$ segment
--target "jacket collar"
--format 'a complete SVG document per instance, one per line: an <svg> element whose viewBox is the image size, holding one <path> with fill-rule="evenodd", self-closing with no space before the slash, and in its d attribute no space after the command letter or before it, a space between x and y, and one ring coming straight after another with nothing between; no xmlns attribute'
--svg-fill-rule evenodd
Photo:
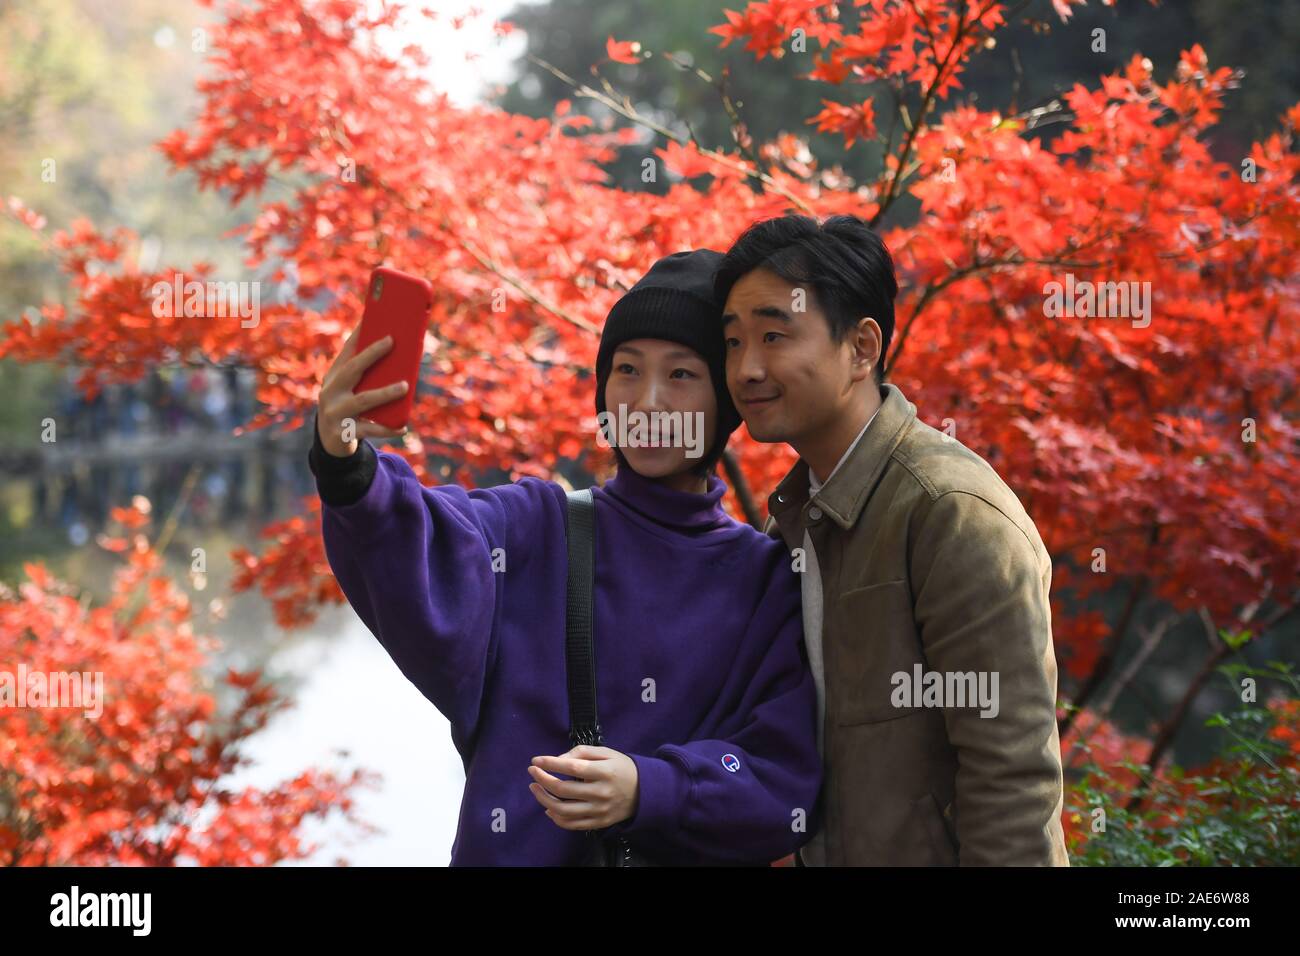
<svg viewBox="0 0 1300 956"><path fill-rule="evenodd" d="M882 406L849 456L813 497L819 508L846 531L854 525L893 453L915 420L916 409L895 385L882 385ZM802 509L809 499L809 469L807 463L801 458L768 498L769 513L780 522L782 515L792 509Z"/></svg>

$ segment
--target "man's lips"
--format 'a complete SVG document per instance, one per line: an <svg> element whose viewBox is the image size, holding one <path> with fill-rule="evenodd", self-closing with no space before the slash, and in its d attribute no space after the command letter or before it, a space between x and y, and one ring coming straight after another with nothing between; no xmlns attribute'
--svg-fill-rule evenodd
<svg viewBox="0 0 1300 956"><path fill-rule="evenodd" d="M766 407L773 403L779 399L779 395L770 395L766 396L758 396L743 398L739 401L743 408L758 410Z"/></svg>

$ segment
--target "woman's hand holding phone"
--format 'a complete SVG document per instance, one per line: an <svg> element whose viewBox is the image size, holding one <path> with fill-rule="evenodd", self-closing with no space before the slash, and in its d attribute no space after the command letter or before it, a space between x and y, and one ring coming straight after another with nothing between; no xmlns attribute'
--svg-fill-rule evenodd
<svg viewBox="0 0 1300 956"><path fill-rule="evenodd" d="M353 391L367 369L391 350L393 342L391 335L378 340L359 353L354 350L360 330L359 325L348 339L325 376L318 399L317 426L320 440L326 452L337 457L347 457L355 453L361 438L399 438L407 429L395 430L362 417L366 411L389 402L404 394L408 388L406 380L358 393ZM350 420L354 424L350 430L344 430Z"/></svg>

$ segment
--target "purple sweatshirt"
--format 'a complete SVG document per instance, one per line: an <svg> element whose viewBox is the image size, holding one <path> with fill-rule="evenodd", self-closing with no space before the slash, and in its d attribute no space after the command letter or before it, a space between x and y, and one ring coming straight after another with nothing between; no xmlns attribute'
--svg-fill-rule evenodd
<svg viewBox="0 0 1300 956"><path fill-rule="evenodd" d="M626 754L637 764L639 793L636 814L608 829L669 863L770 863L804 845L813 831L822 770L815 739L816 698L803 642L799 580L781 543L731 519L720 506L726 485L713 475L703 495L674 491L626 469L594 492L596 529L594 623L597 704L606 746ZM585 834L556 826L529 790L531 759L569 751L565 653L566 499L562 486L534 478L485 489L422 485L404 459L363 441L350 459L328 455L317 438L309 459L322 500L322 529L328 561L350 604L404 673L448 720L467 775L451 865L565 865L578 863L586 850Z"/></svg>

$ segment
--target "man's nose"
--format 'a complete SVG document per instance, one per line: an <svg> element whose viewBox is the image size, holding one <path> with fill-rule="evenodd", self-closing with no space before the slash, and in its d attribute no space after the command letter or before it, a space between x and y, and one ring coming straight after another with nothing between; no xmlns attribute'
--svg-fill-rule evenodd
<svg viewBox="0 0 1300 956"><path fill-rule="evenodd" d="M762 362L760 352L755 349L747 349L739 345L731 354L729 371L734 371L734 381L743 384L762 381L766 375L765 367Z"/></svg>

